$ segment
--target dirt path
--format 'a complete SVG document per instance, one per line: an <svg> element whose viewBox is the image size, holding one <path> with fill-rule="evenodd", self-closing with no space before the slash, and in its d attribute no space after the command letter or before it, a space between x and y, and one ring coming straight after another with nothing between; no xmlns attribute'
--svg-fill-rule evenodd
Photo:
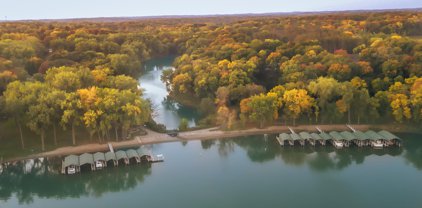
<svg viewBox="0 0 422 208"><path fill-rule="evenodd" d="M138 146L146 144L151 144L169 142L195 140L218 139L252 135L267 134L272 134L284 132L290 132L287 126L271 126L263 129L253 128L242 130L223 131L216 128L211 128L178 133L180 134L176 137L172 137L166 134L159 133L146 129L147 134L143 136L139 136L132 140L129 140L117 142L110 142L115 149ZM87 144L78 146L71 146L58 148L54 150L33 155L23 158L16 158L10 161L31 158L58 156L76 154L80 154L88 152L108 151L109 149L107 144L102 144L95 143L91 144ZM395 125L352 125L354 129L364 131L370 128L373 129L399 130L400 128ZM351 130L345 125L318 125L321 130L326 131L331 131L335 130L338 131ZM316 125L302 125L291 128L298 134L300 131L317 132Z"/></svg>

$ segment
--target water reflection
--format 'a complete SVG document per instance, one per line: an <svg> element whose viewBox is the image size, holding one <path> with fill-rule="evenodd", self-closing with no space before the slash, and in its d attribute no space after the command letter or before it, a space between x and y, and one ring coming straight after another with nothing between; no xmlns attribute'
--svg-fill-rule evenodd
<svg viewBox="0 0 422 208"><path fill-rule="evenodd" d="M420 135L411 134L401 135L404 140L404 147L400 148L397 147L381 149L364 148L350 147L352 148L337 149L331 146L321 147L313 147L309 146L301 147L280 147L274 137L266 139L261 136L246 137L229 140L211 140L201 141L201 145L203 149L209 149L215 145L221 157L227 157L230 153L235 151L235 147L237 146L245 150L249 159L254 162L261 163L274 160L278 158L282 160L284 164L295 166L301 166L306 165L315 171L340 170L344 169L353 164L363 164L366 158L373 155L380 156L388 155L393 157L402 156L410 163L414 165L417 169L422 169L422 140L416 138Z"/></svg>
<svg viewBox="0 0 422 208"><path fill-rule="evenodd" d="M278 167L282 165L298 167L305 166L314 172L340 171L352 165L364 164L369 157L379 156L402 157L410 164L419 170L422 170L422 140L418 139L419 135L399 135L403 140L403 148L391 148L376 150L369 148L347 148L339 150L332 147L280 147L274 137L270 136L267 140L261 136L247 137L234 139L212 140L200 141L199 148L184 142L185 148L197 148L192 152L182 156L183 160L177 161L173 160L171 164L166 165L166 167L178 167L176 163L187 163L186 158L195 158L190 154L196 154L198 150L217 153L221 158L208 163L219 166L222 158L227 158L234 154L246 155L248 159L254 163L267 163L273 161L280 161L284 164L272 164ZM113 192L121 192L133 189L143 183L146 178L152 174L151 165L130 166L104 169L106 170L68 176L58 174L60 163L60 158L51 158L47 160L28 160L15 163L4 169L0 176L0 201L6 201L15 197L19 203L32 203L35 198L49 198L58 199L86 197L99 197L106 193ZM162 144L163 152L176 150L181 151L177 143ZM168 169L174 171L185 171L178 169ZM263 167L260 164L257 168Z"/></svg>
<svg viewBox="0 0 422 208"><path fill-rule="evenodd" d="M35 197L44 198L54 198L58 199L69 198L78 198L82 196L90 196L97 197L101 196L105 193L112 192L119 192L131 189L137 186L145 180L146 176L151 175L151 165L128 166L124 167L110 168L100 171L90 173L80 174L72 176L61 175L56 172L58 163L55 159L51 159L32 166L31 160L28 160L9 165L0 176L0 200L6 201L14 195L20 204L25 203L27 204L32 203Z"/></svg>

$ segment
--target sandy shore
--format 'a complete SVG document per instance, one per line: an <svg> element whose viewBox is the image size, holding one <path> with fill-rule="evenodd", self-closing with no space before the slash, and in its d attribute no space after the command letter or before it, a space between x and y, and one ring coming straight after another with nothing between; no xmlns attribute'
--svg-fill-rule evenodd
<svg viewBox="0 0 422 208"><path fill-rule="evenodd" d="M128 140L116 142L109 142L113 147L115 149L139 146L146 144L151 144L169 142L195 140L219 139L243 136L265 134L273 134L285 132L290 132L287 126L271 126L269 127L260 129L258 128L253 128L242 130L223 131L216 128L212 128L183 132L182 132L176 137L172 137L166 134L159 133L146 129L147 134L143 136L139 136L132 140ZM93 143L84 145L63 147L50 151L32 155L24 158L17 158L9 160L10 161L32 158L60 156L75 154L80 154L88 152L96 152L100 151L104 152L109 150L108 144L103 144ZM393 131L398 131L399 127L392 125L352 125L354 129L364 131L370 129L385 129ZM345 125L318 125L321 130L326 131L331 131L335 130L338 131L351 130ZM291 127L296 132L304 131L313 132L317 132L316 125L299 125L301 126Z"/></svg>

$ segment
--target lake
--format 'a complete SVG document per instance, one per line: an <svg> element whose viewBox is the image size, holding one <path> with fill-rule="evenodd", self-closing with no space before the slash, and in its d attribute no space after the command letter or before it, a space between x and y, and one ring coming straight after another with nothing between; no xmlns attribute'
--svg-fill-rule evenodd
<svg viewBox="0 0 422 208"><path fill-rule="evenodd" d="M61 175L53 172L56 166L42 165L35 167L19 163L5 170L0 176L0 207L70 207L210 207L325 207L395 207L418 208L422 207L422 142L421 135L411 134L398 134L403 140L403 148L394 147L382 150L354 147L338 150L331 147L280 147L272 134L267 140L261 136L242 137L233 139L167 143L152 145L154 153L163 153L166 158L165 162L145 165L110 168L102 171L88 172L72 176Z"/></svg>

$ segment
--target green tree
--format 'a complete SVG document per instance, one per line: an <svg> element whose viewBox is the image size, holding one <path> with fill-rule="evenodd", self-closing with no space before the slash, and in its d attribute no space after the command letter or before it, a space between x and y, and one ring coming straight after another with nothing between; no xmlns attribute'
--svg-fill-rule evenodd
<svg viewBox="0 0 422 208"><path fill-rule="evenodd" d="M39 82L26 82L14 81L8 85L4 94L5 110L8 115L14 119L17 125L19 131L22 149L23 148L24 150L25 146L22 129L22 125L26 118L26 113L31 105L35 104L37 99L41 91L45 90L44 86Z"/></svg>

